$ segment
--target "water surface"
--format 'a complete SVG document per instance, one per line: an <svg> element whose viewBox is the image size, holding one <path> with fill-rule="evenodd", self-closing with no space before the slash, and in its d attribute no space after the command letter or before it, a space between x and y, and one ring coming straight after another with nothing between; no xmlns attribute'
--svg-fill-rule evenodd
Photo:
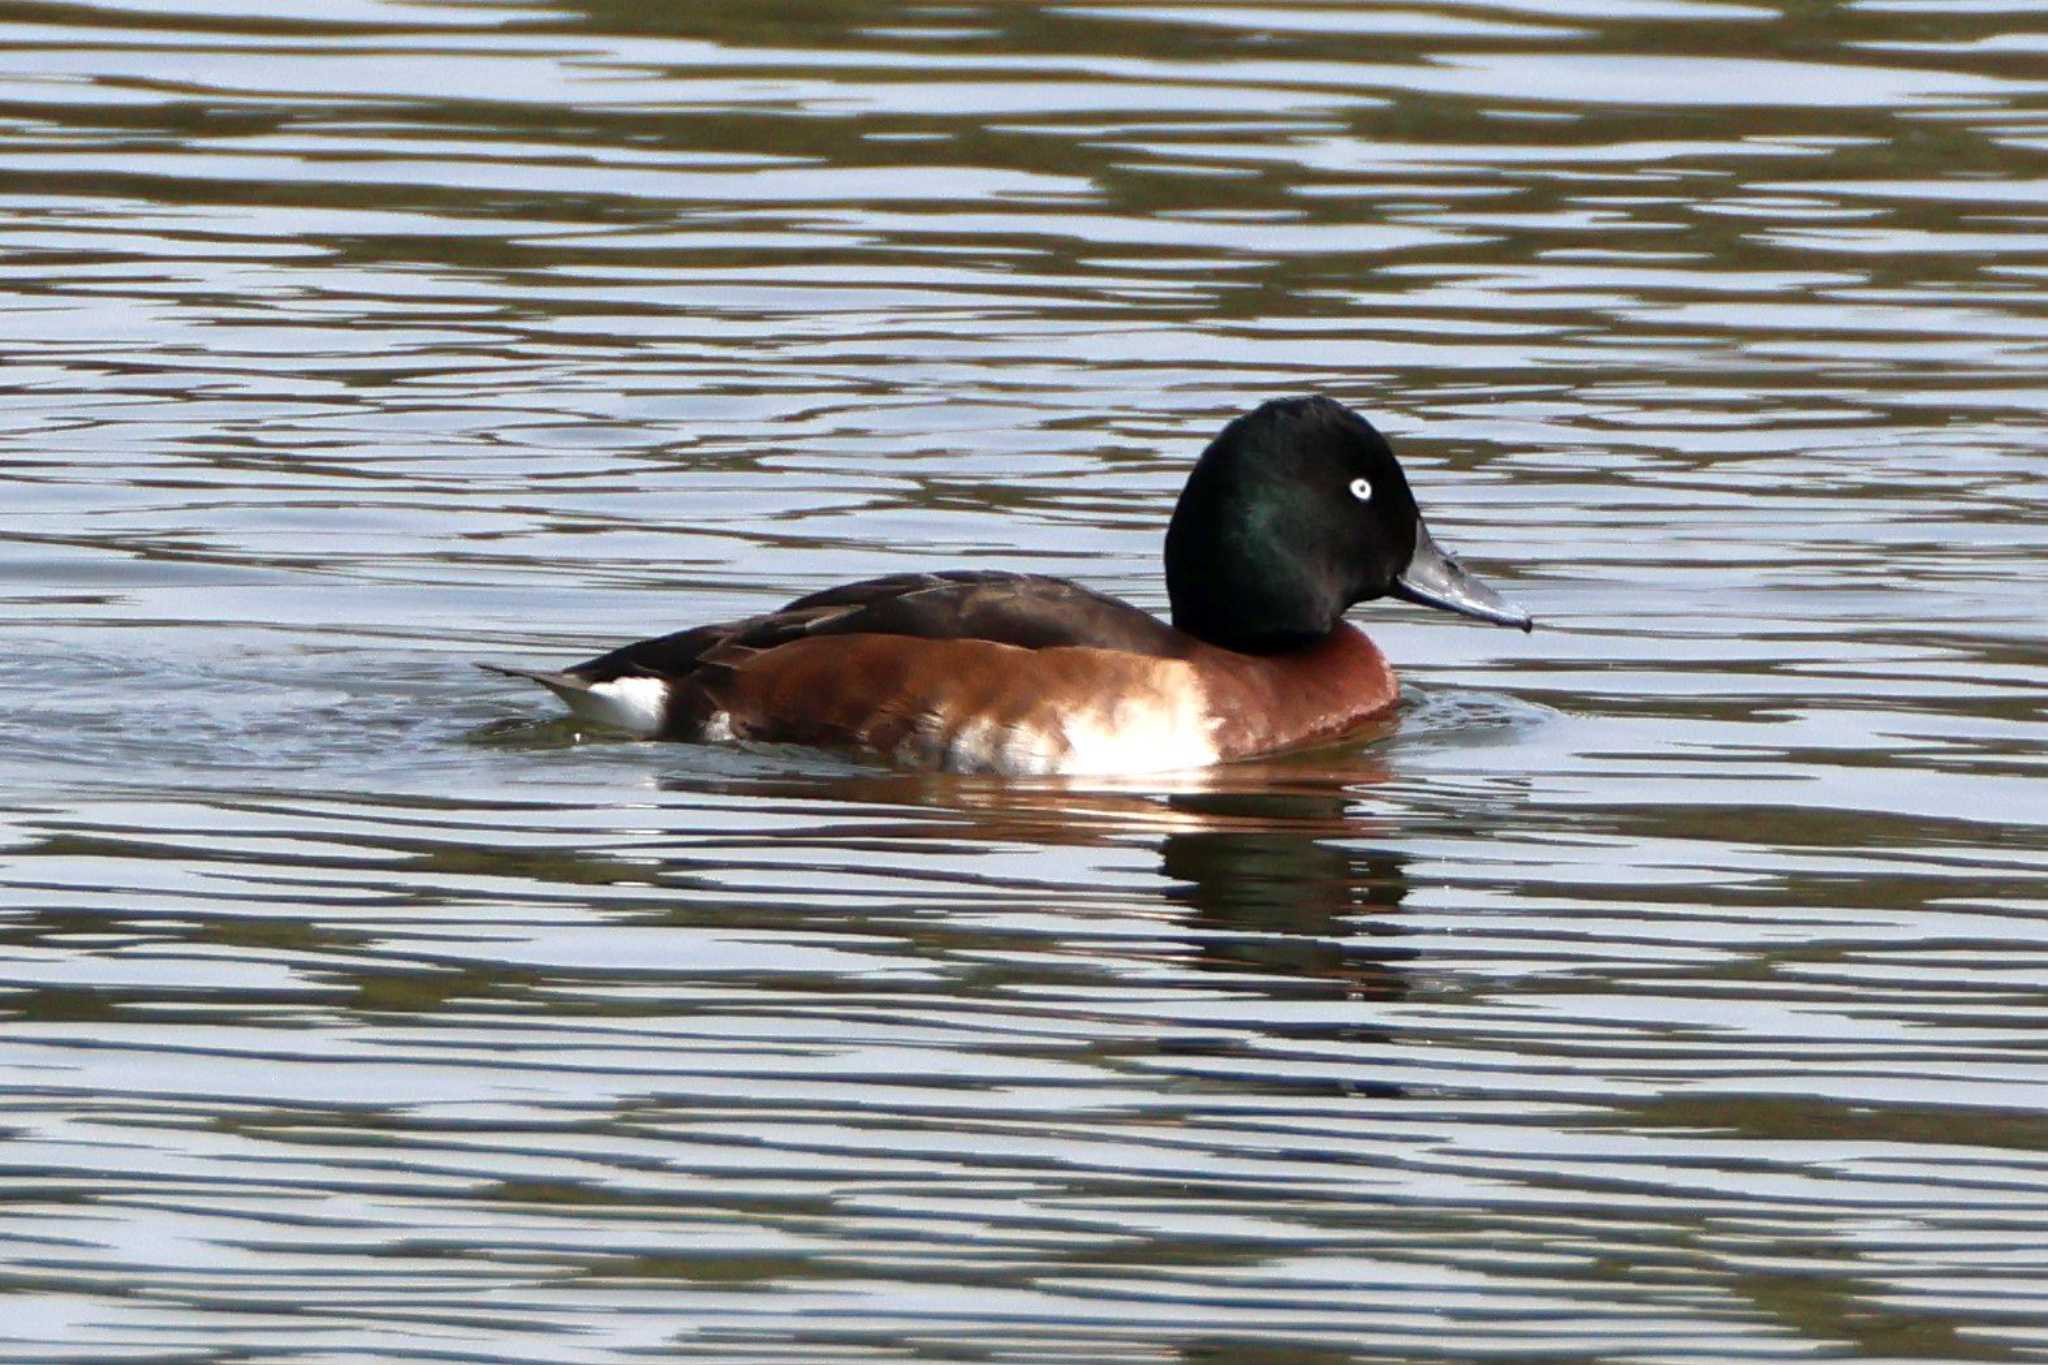
<svg viewBox="0 0 2048 1365"><path fill-rule="evenodd" d="M1284 5L260 4L0 5L0 1126L0 1349L20 1361L827 1360L2024 1360L2048 1355L2048 800L2043 794L2048 11L1998 0ZM1315 390L1358 404L1395 437L1441 539L1543 621L1529 638L1391 604L1358 612L1410 687L1398 727L1337 750L1185 777L1014 784L905 774L837 757L582 737L472 658L552 662L891 569L1046 569L1159 609L1158 541L1188 462L1222 420L1264 398Z"/></svg>

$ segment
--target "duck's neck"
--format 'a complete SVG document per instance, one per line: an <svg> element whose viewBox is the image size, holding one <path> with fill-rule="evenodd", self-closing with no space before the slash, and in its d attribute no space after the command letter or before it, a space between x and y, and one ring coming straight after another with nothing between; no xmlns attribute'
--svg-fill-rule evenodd
<svg viewBox="0 0 2048 1365"><path fill-rule="evenodd" d="M1166 536L1165 571L1174 627L1203 641L1239 653L1266 655L1297 650L1326 639L1339 626L1348 603L1337 567L1318 558L1283 524L1258 524L1242 503L1231 501L1199 467L1181 496Z"/></svg>
<svg viewBox="0 0 2048 1365"><path fill-rule="evenodd" d="M1313 648L1329 639L1331 631L1305 632L1267 630L1254 632L1235 629L1228 622L1213 623L1200 617L1186 617L1177 609L1173 617L1174 627L1203 642L1236 653L1255 656L1280 656Z"/></svg>

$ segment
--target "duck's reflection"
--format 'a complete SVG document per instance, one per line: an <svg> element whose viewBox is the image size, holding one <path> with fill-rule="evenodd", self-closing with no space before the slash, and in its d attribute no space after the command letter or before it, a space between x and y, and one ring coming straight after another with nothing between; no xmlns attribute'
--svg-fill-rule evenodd
<svg viewBox="0 0 2048 1365"><path fill-rule="evenodd" d="M1083 848L1130 847L1156 841L1162 901L1185 910L1174 918L1187 932L1162 935L1160 948L1203 969L1258 979L1261 992L1392 1000L1406 995L1410 982L1400 966L1416 954L1395 942L1401 932L1396 917L1409 893L1404 858L1386 846L1369 794L1387 775L1370 750L1353 749L1144 779L1021 783L869 769L825 779L678 780L665 786L702 791L708 786L752 802L766 799L837 811L828 830L782 829L780 837L891 848L915 877L907 850L928 842L954 852L963 844ZM873 809L877 818L850 828L842 819L847 806Z"/></svg>
<svg viewBox="0 0 2048 1365"><path fill-rule="evenodd" d="M1245 795L1174 798L1174 806L1214 811L1239 827L1171 833L1161 843L1161 871L1172 883L1166 898L1191 907L1191 926L1217 932L1201 938L1205 964L1230 971L1256 970L1339 985L1348 993L1375 999L1399 998L1407 992L1407 980L1396 964L1413 959L1414 951L1389 942L1359 945L1359 934L1390 941L1401 932L1391 916L1407 897L1408 885L1403 858L1388 850L1357 846L1370 825L1346 815L1351 799L1337 796ZM1333 828L1345 831L1341 841L1330 836Z"/></svg>

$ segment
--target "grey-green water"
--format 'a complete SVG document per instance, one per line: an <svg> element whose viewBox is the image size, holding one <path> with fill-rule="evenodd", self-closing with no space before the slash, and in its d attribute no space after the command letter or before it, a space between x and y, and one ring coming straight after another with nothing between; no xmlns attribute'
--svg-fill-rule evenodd
<svg viewBox="0 0 2048 1365"><path fill-rule="evenodd" d="M155 2L0 6L0 1354L19 1361L1196 1360L2018 1360L2048 1357L2048 868L2043 563L2048 554L2048 7L2009 0L1521 0L1370 6ZM549 662L898 567L1032 567L1160 607L1157 545L1186 464L1222 419L1266 397L1315 390L1359 404L1396 437L1441 537L1544 622L1531 638L1386 604L1358 613L1411 685L1399 730L1371 744L1201 776L1036 786L920 777L816 755L576 739L536 694L472 671L471 658Z"/></svg>

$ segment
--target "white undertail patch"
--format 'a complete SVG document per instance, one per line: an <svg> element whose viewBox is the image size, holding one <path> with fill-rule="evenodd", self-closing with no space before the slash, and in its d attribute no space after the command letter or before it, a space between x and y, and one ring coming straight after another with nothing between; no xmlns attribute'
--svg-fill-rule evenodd
<svg viewBox="0 0 2048 1365"><path fill-rule="evenodd" d="M642 737L652 737L661 734L665 727L670 684L662 679L644 676L625 676L607 682L592 684L586 689L557 691L579 718Z"/></svg>

